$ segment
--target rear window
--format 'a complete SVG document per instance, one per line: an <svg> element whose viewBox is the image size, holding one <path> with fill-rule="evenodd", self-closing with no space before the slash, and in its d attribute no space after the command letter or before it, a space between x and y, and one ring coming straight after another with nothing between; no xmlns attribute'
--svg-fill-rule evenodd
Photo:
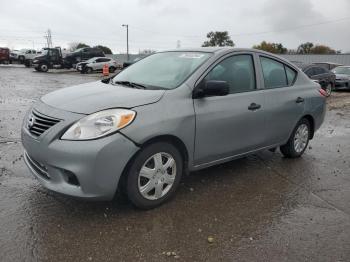
<svg viewBox="0 0 350 262"><path fill-rule="evenodd" d="M289 86L293 84L295 80L297 74L295 70L284 64L273 59L261 56L260 59L264 78L265 88L277 88Z"/></svg>
<svg viewBox="0 0 350 262"><path fill-rule="evenodd" d="M292 85L294 82L296 78L297 73L296 72L296 71L285 65L284 64L285 68L285 69L287 77L288 85Z"/></svg>

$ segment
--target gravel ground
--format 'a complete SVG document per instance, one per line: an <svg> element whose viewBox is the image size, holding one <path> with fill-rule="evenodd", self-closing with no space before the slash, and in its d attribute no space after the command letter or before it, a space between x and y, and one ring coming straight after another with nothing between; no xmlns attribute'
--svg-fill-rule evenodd
<svg viewBox="0 0 350 262"><path fill-rule="evenodd" d="M152 211L140 211L133 208L125 199L119 198L112 202L84 202L50 192L41 186L28 171L23 160L23 150L20 140L20 127L25 112L36 99L49 92L63 87L96 80L100 75L81 75L71 71L66 72L56 71L41 74L19 66L0 66L0 261L200 261L350 261L350 92L334 93L328 101L328 111L325 122L312 141L304 156L299 159L284 159L280 153L264 152L215 167L192 173L184 178L175 198L170 202Z"/></svg>

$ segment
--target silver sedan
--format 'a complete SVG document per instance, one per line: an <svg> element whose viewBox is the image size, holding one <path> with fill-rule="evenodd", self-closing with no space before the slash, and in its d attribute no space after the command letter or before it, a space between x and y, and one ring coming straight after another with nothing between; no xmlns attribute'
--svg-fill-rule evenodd
<svg viewBox="0 0 350 262"><path fill-rule="evenodd" d="M325 91L291 63L273 54L251 49L213 48L164 51L151 55L125 69L112 79L89 83L59 90L43 96L27 113L22 129L22 140L25 151L25 160L31 172L48 189L68 195L88 199L112 199L118 189L123 189L133 204L140 208L148 209L158 206L173 196L184 173L219 164L263 150L280 148L283 156L293 158L300 157L306 149L309 141L323 122L325 113Z"/></svg>

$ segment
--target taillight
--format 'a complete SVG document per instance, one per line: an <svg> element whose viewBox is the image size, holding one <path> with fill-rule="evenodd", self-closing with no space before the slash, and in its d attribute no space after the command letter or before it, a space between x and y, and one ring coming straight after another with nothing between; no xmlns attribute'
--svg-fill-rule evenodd
<svg viewBox="0 0 350 262"><path fill-rule="evenodd" d="M323 89L321 88L318 90L321 95L325 97L329 96L327 94L327 92Z"/></svg>

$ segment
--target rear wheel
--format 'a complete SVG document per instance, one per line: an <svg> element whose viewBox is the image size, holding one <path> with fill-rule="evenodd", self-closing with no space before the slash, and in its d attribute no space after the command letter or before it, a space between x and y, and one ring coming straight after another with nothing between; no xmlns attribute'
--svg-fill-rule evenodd
<svg viewBox="0 0 350 262"><path fill-rule="evenodd" d="M24 63L25 67L28 67L28 69L31 65L31 60L25 60Z"/></svg>
<svg viewBox="0 0 350 262"><path fill-rule="evenodd" d="M168 143L162 142L158 142L145 147L134 159L128 171L126 185L126 191L129 199L136 207L144 209L151 209L167 201L175 192L179 184L183 169L183 159L177 148Z"/></svg>
<svg viewBox="0 0 350 262"><path fill-rule="evenodd" d="M20 63L24 63L25 57L23 56L19 56L18 59Z"/></svg>
<svg viewBox="0 0 350 262"><path fill-rule="evenodd" d="M285 145L281 146L280 149L282 153L285 157L292 158L300 157L304 152L306 149L309 142L311 128L310 127L310 123L306 118L302 118L298 123L294 129L288 141Z"/></svg>

